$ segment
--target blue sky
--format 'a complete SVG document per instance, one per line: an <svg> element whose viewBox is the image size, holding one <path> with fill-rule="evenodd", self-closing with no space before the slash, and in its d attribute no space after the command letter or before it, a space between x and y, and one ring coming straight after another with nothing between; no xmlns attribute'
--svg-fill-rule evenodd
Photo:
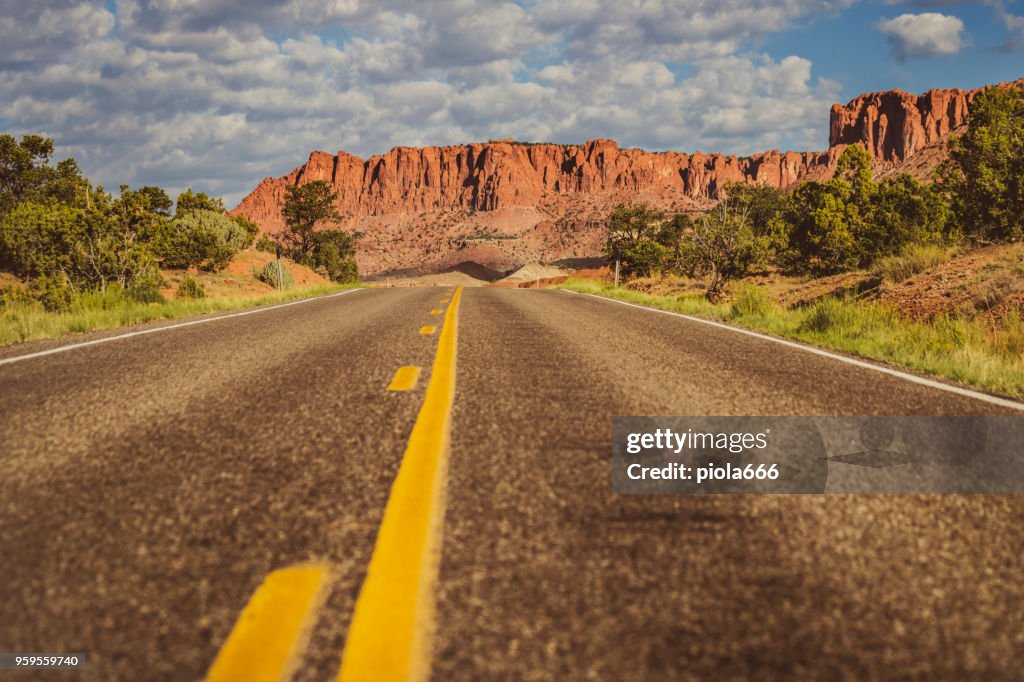
<svg viewBox="0 0 1024 682"><path fill-rule="evenodd" d="M157 184L176 192L189 186L221 196L232 206L264 177L281 175L305 160L310 150L346 150L365 157L401 145L450 144L499 138L576 143L597 137L615 138L622 146L746 154L775 148L821 150L827 146L828 107L868 91L898 88L917 93L933 87L968 87L1024 77L1024 0L964 3L953 0L523 0L149 0L0 2L0 133L53 135L62 155L74 155L92 179L107 186Z"/></svg>
<svg viewBox="0 0 1024 682"><path fill-rule="evenodd" d="M937 87L975 88L990 83L1019 79L1024 75L1024 52L1006 49L1016 36L1007 30L996 7L986 3L858 3L830 18L796 27L773 35L766 40L763 48L774 56L796 52L814 62L816 71L842 84L841 99L844 103L864 92L896 88L916 93ZM878 22L908 13L918 14L935 11L962 20L971 43L953 55L915 58L902 62L893 58L887 38L878 29ZM1008 11L1014 9L1014 3L1003 5Z"/></svg>

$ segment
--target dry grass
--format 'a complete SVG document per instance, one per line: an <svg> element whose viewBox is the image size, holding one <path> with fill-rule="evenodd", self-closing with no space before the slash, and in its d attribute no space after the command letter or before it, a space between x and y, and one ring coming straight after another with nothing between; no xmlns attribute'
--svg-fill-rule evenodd
<svg viewBox="0 0 1024 682"><path fill-rule="evenodd" d="M923 323L910 320L888 305L845 297L826 297L803 307L785 308L763 287L748 287L739 290L731 304L711 304L699 295L660 296L611 286L591 280L570 279L560 286L577 292L596 294L670 311L727 322L740 326L928 373L1011 397L1024 398L1024 323L1015 317L1003 326L994 326L985 320L941 316Z"/></svg>
<svg viewBox="0 0 1024 682"><path fill-rule="evenodd" d="M40 338L58 338L69 334L115 328L164 319L168 320L214 312L250 308L262 305L321 295L352 287L344 285L329 284L260 294L211 297L200 299L174 299L151 303L137 301L119 290L112 290L104 294L90 293L75 298L70 309L62 312L48 312L40 303L19 301L0 306L0 346Z"/></svg>

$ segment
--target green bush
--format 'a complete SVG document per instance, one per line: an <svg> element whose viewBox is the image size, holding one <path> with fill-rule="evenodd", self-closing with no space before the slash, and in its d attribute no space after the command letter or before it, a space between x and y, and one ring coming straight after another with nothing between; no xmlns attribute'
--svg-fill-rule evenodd
<svg viewBox="0 0 1024 682"><path fill-rule="evenodd" d="M185 277L178 286L175 296L179 299L200 299L205 298L205 292L201 284L192 277Z"/></svg>
<svg viewBox="0 0 1024 682"><path fill-rule="evenodd" d="M241 238L241 244L239 250L252 246L260 230L259 225L243 216L231 216L230 219L241 227L244 237Z"/></svg>
<svg viewBox="0 0 1024 682"><path fill-rule="evenodd" d="M731 304L730 311L730 317L734 318L749 317L760 317L765 315L775 306L762 288L755 286L747 286L738 291Z"/></svg>
<svg viewBox="0 0 1024 682"><path fill-rule="evenodd" d="M35 278L29 283L28 294L34 299L40 302L47 311L54 312L66 311L70 308L72 299L72 292L63 277L50 275Z"/></svg>
<svg viewBox="0 0 1024 682"><path fill-rule="evenodd" d="M950 199L957 221L968 236L981 240L1016 241L1024 238L1024 103L1024 89L1017 87L988 87L971 104L966 133L950 140L950 157L938 170L940 185Z"/></svg>
<svg viewBox="0 0 1024 682"><path fill-rule="evenodd" d="M873 269L874 274L887 281L895 283L907 280L915 275L935 267L945 262L949 257L949 250L944 247L932 244L911 244L904 247L898 255L884 257L877 261Z"/></svg>
<svg viewBox="0 0 1024 682"><path fill-rule="evenodd" d="M660 237L671 239L674 233L671 228L662 231L664 215L642 204L634 206L619 205L614 207L609 217L609 232L605 247L605 254L610 265L619 260L622 276L626 279L649 276L653 273L662 271L673 252L671 247L656 240Z"/></svg>
<svg viewBox="0 0 1024 682"><path fill-rule="evenodd" d="M263 234L255 241L255 250L272 254L276 253L276 243L272 237L267 234Z"/></svg>
<svg viewBox="0 0 1024 682"><path fill-rule="evenodd" d="M151 281L157 276L154 258L129 226L124 224L117 214L101 206L85 210L54 203L38 204L26 201L20 204L0 221L0 253L5 267L25 279L56 278L73 290L103 289L112 284L128 286Z"/></svg>
<svg viewBox="0 0 1024 682"><path fill-rule="evenodd" d="M679 262L682 268L692 276L710 276L706 295L709 301L718 303L724 296L727 283L745 276L766 259L770 246L768 238L756 235L746 214L732 209L729 199L722 201L716 209L696 222L690 235L681 245L679 251Z"/></svg>
<svg viewBox="0 0 1024 682"><path fill-rule="evenodd" d="M833 330L847 330L855 327L858 321L854 318L858 315L855 308L833 297L827 297L816 302L808 309L800 328L801 330L822 333L826 333Z"/></svg>
<svg viewBox="0 0 1024 682"><path fill-rule="evenodd" d="M922 183L908 175L899 175L878 183L873 179L870 155L859 145L850 145L840 157L835 176L826 183L807 182L800 185L791 193L780 219L785 238L778 240L777 263L789 270L819 275L826 275L857 268L866 268L910 245L953 243L960 235L959 229L950 219L950 207L944 196L931 185Z"/></svg>
<svg viewBox="0 0 1024 682"><path fill-rule="evenodd" d="M36 302L25 290L14 286L0 287L0 310L7 309L13 309L35 305Z"/></svg>
<svg viewBox="0 0 1024 682"><path fill-rule="evenodd" d="M341 259L337 267L330 273L332 281L344 284L351 284L359 282L359 275L357 263L353 258Z"/></svg>
<svg viewBox="0 0 1024 682"><path fill-rule="evenodd" d="M250 233L247 227L215 211L199 209L183 213L165 226L155 240L154 251L163 259L164 267L179 268L199 267L210 270L218 270L224 268L236 254L251 243Z"/></svg>
<svg viewBox="0 0 1024 682"><path fill-rule="evenodd" d="M166 302L165 298L156 286L141 285L125 288L124 293L125 299L132 302L145 304L160 303Z"/></svg>
<svg viewBox="0 0 1024 682"><path fill-rule="evenodd" d="M194 193L190 188L178 195L176 204L176 217L180 217L190 212L200 210L222 214L226 211L221 199L209 196L203 192Z"/></svg>
<svg viewBox="0 0 1024 682"><path fill-rule="evenodd" d="M330 280L341 283L352 283L358 281L358 270L354 257L355 236L340 230L319 230L308 235L312 250L306 255L293 250L289 252L291 257L303 265L312 269Z"/></svg>
<svg viewBox="0 0 1024 682"><path fill-rule="evenodd" d="M827 297L816 302L805 311L803 318L797 327L797 331L823 334L831 338L845 337L851 338L874 334L884 336L887 330L899 328L903 323L896 312L892 309L884 306L862 302L855 299L842 299Z"/></svg>
<svg viewBox="0 0 1024 682"><path fill-rule="evenodd" d="M257 275L257 279L275 288L281 288L288 289L295 286L294 278L288 269L282 263L281 270L283 281L283 287L281 287L278 277L278 267L276 261L268 261Z"/></svg>
<svg viewBox="0 0 1024 682"><path fill-rule="evenodd" d="M1024 321L1017 312L1013 310L1004 321L1002 328L996 334L997 347L1001 350L1006 357L1024 362Z"/></svg>

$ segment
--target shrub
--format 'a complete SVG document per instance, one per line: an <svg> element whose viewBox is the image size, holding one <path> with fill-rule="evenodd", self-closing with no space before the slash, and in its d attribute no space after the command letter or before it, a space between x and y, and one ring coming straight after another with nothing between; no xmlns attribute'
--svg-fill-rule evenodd
<svg viewBox="0 0 1024 682"><path fill-rule="evenodd" d="M200 299L205 298L205 292L201 284L192 277L187 276L182 280L177 289L175 296L179 299Z"/></svg>
<svg viewBox="0 0 1024 682"><path fill-rule="evenodd" d="M239 250L252 246L256 237L259 233L260 228L258 224L243 216L231 216L230 219L241 227L244 234Z"/></svg>
<svg viewBox="0 0 1024 682"><path fill-rule="evenodd" d="M856 322L854 308L835 298L829 297L816 302L809 308L800 328L802 330L823 333L839 329L847 329L855 326Z"/></svg>
<svg viewBox="0 0 1024 682"><path fill-rule="evenodd" d="M347 283L358 281L358 269L353 256L355 240L352 234L339 230L323 230L312 233L311 237L312 251L308 254L304 255L292 252L292 256L304 265L316 271L323 276L335 282Z"/></svg>
<svg viewBox="0 0 1024 682"><path fill-rule="evenodd" d="M765 259L769 247L767 238L756 236L745 213L734 210L729 201L724 199L716 209L699 220L686 240L681 244L679 261L683 269L693 276L709 275L710 279L706 295L709 301L717 302L724 296L726 283L744 276Z"/></svg>
<svg viewBox="0 0 1024 682"><path fill-rule="evenodd" d="M1015 241L1024 237L1024 148L1021 141L1024 136L1024 91L1020 87L989 87L975 99L970 108L967 130L964 135L950 139L950 158L937 170L941 186L950 198L957 220L967 235L978 239Z"/></svg>
<svg viewBox="0 0 1024 682"><path fill-rule="evenodd" d="M760 317L765 315L775 306L762 288L754 286L748 286L741 289L735 296L730 308L730 314L731 318L752 317Z"/></svg>
<svg viewBox="0 0 1024 682"><path fill-rule="evenodd" d="M149 304L166 302L166 299L157 287L149 285L140 285L127 288L124 291L124 297L128 300L137 303Z"/></svg>
<svg viewBox="0 0 1024 682"><path fill-rule="evenodd" d="M177 196L176 216L180 217L185 214L193 211L200 210L224 214L225 208L221 199L208 196L205 192L194 193L190 188Z"/></svg>
<svg viewBox="0 0 1024 682"><path fill-rule="evenodd" d="M621 253L624 273L628 277L649 277L661 274L672 251L667 247L651 239L646 239L623 248Z"/></svg>
<svg viewBox="0 0 1024 682"><path fill-rule="evenodd" d="M155 240L155 251L163 260L165 267L179 268L200 267L212 270L219 270L226 266L237 252L247 247L251 242L247 227L217 212L201 209L189 211L178 216L164 228Z"/></svg>
<svg viewBox="0 0 1024 682"><path fill-rule="evenodd" d="M650 276L654 272L660 272L673 251L656 240L661 234L663 216L658 212L644 205L631 206L619 205L614 207L609 217L609 232L605 247L605 253L609 264L620 261L622 274L625 278ZM664 238L671 238L672 229L667 229Z"/></svg>
<svg viewBox="0 0 1024 682"><path fill-rule="evenodd" d="M887 256L878 260L873 269L874 274L889 282L901 282L939 265L948 260L949 254L948 249L937 245L927 244L911 244L904 247L898 255Z"/></svg>
<svg viewBox="0 0 1024 682"><path fill-rule="evenodd" d="M31 297L40 302L47 311L55 312L68 310L71 305L72 293L64 278L59 276L44 275L33 279L29 285L28 292Z"/></svg>
<svg viewBox="0 0 1024 682"><path fill-rule="evenodd" d="M272 254L276 253L276 243L272 237L267 234L263 234L255 241L255 250Z"/></svg>
<svg viewBox="0 0 1024 682"><path fill-rule="evenodd" d="M14 286L0 287L0 310L20 308L34 305L35 301L25 290Z"/></svg>
<svg viewBox="0 0 1024 682"><path fill-rule="evenodd" d="M1003 322L1002 328L996 332L996 345L1005 356L1018 361L1024 362L1024 321L1016 311L1012 311Z"/></svg>
<svg viewBox="0 0 1024 682"><path fill-rule="evenodd" d="M359 275L357 263L354 259L349 258L342 260L337 268L331 274L331 279L336 282L341 283L357 283L359 280Z"/></svg>
<svg viewBox="0 0 1024 682"><path fill-rule="evenodd" d="M84 210L53 203L43 204L23 202L0 222L0 257L5 267L25 278L57 278L66 286L75 290L95 288L102 289L113 283L129 286L153 279L156 270L153 257L131 229L120 221L117 215L98 208Z"/></svg>
<svg viewBox="0 0 1024 682"><path fill-rule="evenodd" d="M806 310L804 317L798 326L798 331L822 333L831 338L850 338L873 334L882 334L886 330L897 329L903 324L898 315L893 309L878 305L869 304L853 299L839 299L832 297L827 297L816 302Z"/></svg>
<svg viewBox="0 0 1024 682"><path fill-rule="evenodd" d="M279 285L281 284L278 278L278 267L276 261L268 261L257 275L257 279L275 288L282 288L287 289L295 286L294 278L288 269L282 263L281 268L283 283L283 287Z"/></svg>

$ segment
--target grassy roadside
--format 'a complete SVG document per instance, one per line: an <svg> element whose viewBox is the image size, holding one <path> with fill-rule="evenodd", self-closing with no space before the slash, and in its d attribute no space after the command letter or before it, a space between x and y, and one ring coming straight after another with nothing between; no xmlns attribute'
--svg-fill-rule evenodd
<svg viewBox="0 0 1024 682"><path fill-rule="evenodd" d="M120 292L106 294L87 294L75 299L67 312L48 312L38 302L0 306L0 346L41 338L57 338L74 333L116 328L157 320L169 320L206 313L244 309L316 296L353 288L354 285L325 284L251 296L238 295L194 300L176 299L150 303L130 300Z"/></svg>
<svg viewBox="0 0 1024 682"><path fill-rule="evenodd" d="M941 317L927 323L911 322L884 305L832 298L824 299L802 308L787 309L774 302L759 288L752 286L739 290L731 304L710 304L701 295L659 296L611 286L593 280L569 279L558 287L582 293L596 294L651 307L729 323L739 326L935 375L1015 398L1024 398L1024 322L1013 318L1001 329L993 330L982 322L958 318Z"/></svg>

